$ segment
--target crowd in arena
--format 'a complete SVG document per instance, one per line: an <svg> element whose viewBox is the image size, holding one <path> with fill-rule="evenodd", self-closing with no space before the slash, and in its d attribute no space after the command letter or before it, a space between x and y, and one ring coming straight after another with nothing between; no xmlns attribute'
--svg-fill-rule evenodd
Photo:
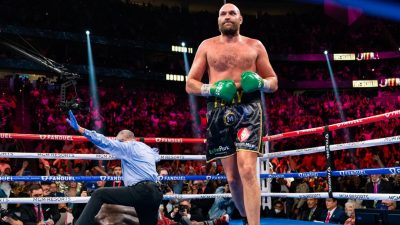
<svg viewBox="0 0 400 225"><path fill-rule="evenodd" d="M199 109L198 118L194 119L190 113L187 97L183 92L175 87L163 87L163 92L157 91L156 87L138 85L134 87L123 85L115 89L99 87L99 97L101 101L100 113L94 110L77 110L76 115L82 125L100 131L106 135L113 136L121 129L132 126L137 137L193 137L195 132L202 138L206 129L204 100L198 98ZM336 101L331 91L307 91L303 93L283 90L266 98L266 105L269 121L267 125L269 134L277 134L290 131L316 127L341 122ZM3 163L11 165L5 175L51 175L74 176L115 175L114 169L119 167L118 161L58 160L22 160L8 159ZM58 108L58 92L37 81L34 85L25 85L29 90L26 101L30 107L32 125L26 129L34 133L75 134L65 123L66 114ZM398 89L376 90L340 90L342 108L348 120L366 117L396 110L400 105ZM399 165L400 153L397 145L391 145L334 152L334 166L336 170L390 167ZM400 131L400 119L391 119L350 129L346 132L337 131L332 134L333 143L368 140L399 135ZM179 203L190 205L190 211L197 220L215 219L227 212L234 217L235 209L232 202L227 199L215 199L227 208L223 211L213 204L215 200L192 200L188 202L164 201L164 214L171 219L179 220L179 216L175 218L179 211ZM271 161L273 173L320 171L326 170L326 156L322 153L309 155L277 158ZM163 161L158 164L159 175L223 175L222 166L218 163L207 164L200 161ZM220 193L229 192L225 182L212 180L208 181L168 181L163 184L165 194ZM301 179L285 179L281 178L272 180L272 191L285 193L322 192L327 191L327 179L313 177ZM35 152L50 153L82 153L93 154L102 152L89 144L54 141L42 141L29 144ZM267 216L297 219L301 219L308 205L318 200L286 199L274 199L274 208L284 210L278 213L274 210L264 210L262 215ZM91 183L81 182L56 182L48 184L61 196L87 196L95 189L103 186L104 182ZM324 137L316 135L270 142L270 148L272 152L291 150L322 145ZM337 178L334 183L336 191L361 193L368 192L368 185L372 182L371 177L351 176ZM159 144L160 154L205 154L205 145L171 144ZM380 181L388 184L383 193L400 193L400 175L381 176ZM28 186L14 183L3 191L10 196L19 196L27 190L19 190ZM1 151L27 151L24 147L11 147L17 143L3 140ZM83 207L79 204L61 205L76 218ZM80 87L79 95L91 106L87 89ZM346 202L337 199L339 205L344 206ZM319 200L319 207L324 207L324 201ZM361 202L352 202L358 207L362 207ZM17 115L11 113L11 119ZM387 202L388 206L396 202ZM197 119L198 126L193 125Z"/></svg>
<svg viewBox="0 0 400 225"><path fill-rule="evenodd" d="M77 91L82 107L75 110L76 117L82 126L98 131L108 136L115 136L121 129L131 128L137 137L205 137L206 125L206 111L204 98L197 98L197 109L192 116L193 109L182 84L143 82L105 78L99 78L98 96L100 100L100 109L94 109L88 85L79 84ZM100 1L88 14L66 20L64 14L82 7L89 7L84 0L76 4L67 4L63 1L52 1L47 11L35 3L26 0L34 8L19 7L19 1L8 1L0 10L7 20L11 20L17 25L45 29L54 28L54 24L63 31L78 32L88 25L99 35L133 39L139 42L165 43L183 39L198 45L198 40L215 35L217 31L210 28L208 24L214 24L216 15L209 12L189 13L181 8L157 7L112 1ZM384 23L376 18L364 18L351 28L323 15L317 21L315 14L276 16L262 15L248 17L242 32L264 41L270 54L309 53L319 53L326 49L338 51L380 51L394 48L390 37L399 37L400 25L392 23ZM276 94L267 95L265 102L268 134L272 135L367 117L400 109L400 91L398 86L368 89L339 89L340 102L331 90L279 90ZM59 88L43 79L32 81L26 78L13 75L0 79L0 133L77 134L66 124L66 112L59 108ZM272 198L272 208L262 208L262 217L285 218L325 222L328 211L335 210L338 216L332 223L353 224L354 208L376 208L390 210L400 209L396 201L365 201L346 199L313 199ZM119 161L19 159L0 158L1 176L15 175L19 176L42 175L61 176L120 176L122 172ZM1 181L0 186L0 197L81 196L90 196L94 189L124 185L119 181L107 182L103 181L93 182L56 181L39 183ZM174 200L165 200L160 208L160 225L169 224L180 219L182 210L189 212L192 220L201 221L220 218L226 214L235 219L238 215L232 199L219 197L214 199ZM399 144L333 152L334 170L346 170L400 166ZM400 76L400 66L392 60L375 60L334 64L335 79L339 81L350 81L354 79L377 79ZM400 174L387 175L353 176L333 178L334 190L339 192L360 193L400 193ZM103 152L87 142L54 141L31 141L11 140L0 138L0 152L82 153L95 154ZM332 132L332 144L369 140L400 135L400 118L393 118L374 123ZM329 74L325 62L296 63L272 62L280 80L288 82L329 80ZM209 163L189 160L185 161L160 161L157 167L160 176L213 175L224 175L223 169L219 162ZM270 169L272 173L325 171L327 165L325 153L271 159ZM226 182L218 180L162 181L163 194L198 194L229 193L229 187ZM303 193L324 192L328 191L327 178L310 177L301 179L279 178L271 179L272 192L289 193ZM324 145L323 135L311 135L297 138L292 138L268 143L271 153ZM67 224L77 220L85 204L69 204L46 205L49 218L56 224ZM203 144L153 144L164 154L204 155L206 150ZM149 65L151 69L161 72L174 68L175 64L146 64L138 57L134 69L143 69ZM119 59L109 60L108 55L103 53L103 60L96 61L108 66ZM28 20L26 9L42 11ZM62 51L54 55L49 54L62 61L75 62L58 57L67 55ZM1 204L11 213L17 205ZM6 224L17 224L10 215ZM121 15L105 16L117 10ZM10 8L21 10L20 13L11 13ZM177 65L182 72L184 66L180 61ZM117 66L129 66L130 60ZM53 11L56 3L61 10ZM20 122L20 116L24 116L24 123ZM78 22L87 20L87 25ZM10 57L4 53L1 58ZM100 17L96 12L104 12ZM110 89L110 83L116 84Z"/></svg>
<svg viewBox="0 0 400 225"><path fill-rule="evenodd" d="M0 8L2 14L4 18L3 22L11 21L15 25L46 29L55 29L76 33L81 32L88 28L98 35L134 39L138 41L169 43L179 43L179 41L186 41L190 43L198 43L198 41L218 34L216 19L218 8L211 12L204 10L192 11L186 6L169 6L165 5L155 6L150 3L135 3L135 1L123 1L101 0L95 3L75 1L75 4L59 1L43 1L35 4L29 1L4 1ZM283 15L275 16L268 14L267 10L262 10L252 15L244 15L245 21L242 27L243 33L267 43L271 52L276 54L299 53L320 53L327 48L338 51L375 51L398 48L394 41L400 36L398 24L389 20L385 20L374 17L362 17L358 23L351 27L324 14L323 5L313 11L306 13L298 13L294 12ZM73 17L78 10L85 10L86 14L77 14ZM34 14L26 13L28 9L34 11ZM114 12L119 12L116 16Z"/></svg>

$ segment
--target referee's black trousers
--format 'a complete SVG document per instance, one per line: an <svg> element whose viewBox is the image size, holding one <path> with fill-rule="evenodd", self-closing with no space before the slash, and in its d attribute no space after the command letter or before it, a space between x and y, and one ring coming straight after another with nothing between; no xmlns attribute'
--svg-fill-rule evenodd
<svg viewBox="0 0 400 225"><path fill-rule="evenodd" d="M135 207L140 225L156 225L158 217L158 210L162 200L163 195L157 184L151 181L144 181L138 183L135 185L127 187L106 187L98 189L93 192L90 199L76 223L74 225L88 225L95 224L95 217L99 211L103 203L130 206Z"/></svg>

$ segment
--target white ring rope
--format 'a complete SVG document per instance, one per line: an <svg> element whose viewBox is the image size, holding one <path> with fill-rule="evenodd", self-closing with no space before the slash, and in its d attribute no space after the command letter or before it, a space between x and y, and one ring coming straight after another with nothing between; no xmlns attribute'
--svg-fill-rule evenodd
<svg viewBox="0 0 400 225"><path fill-rule="evenodd" d="M0 204L15 204L38 203L47 204L70 203L87 203L91 197L35 197L33 198L0 198ZM332 197L339 199L371 200L385 200L400 201L400 194L382 194L360 193L356 193L334 192ZM269 197L292 198L329 198L328 192L317 192L315 193L261 193L261 197ZM164 195L164 200L177 199L197 199L226 198L232 198L231 194L182 194Z"/></svg>
<svg viewBox="0 0 400 225"><path fill-rule="evenodd" d="M391 137L381 138L364 141L345 143L340 144L330 145L330 150L333 151L352 149L358 148L362 148L378 146L393 144L400 143L400 136L393 136ZM325 146L320 146L318 147L306 148L302 149L290 150L279 152L270 153L264 154L264 156L260 159L264 160L268 158L279 158L289 156L309 154L323 152L325 152Z"/></svg>

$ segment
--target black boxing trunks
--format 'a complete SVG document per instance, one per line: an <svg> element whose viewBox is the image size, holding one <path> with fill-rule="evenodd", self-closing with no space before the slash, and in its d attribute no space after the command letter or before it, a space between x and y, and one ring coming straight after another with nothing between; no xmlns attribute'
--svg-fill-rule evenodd
<svg viewBox="0 0 400 225"><path fill-rule="evenodd" d="M207 120L208 122L206 138L207 136L207 151L206 158L208 162L221 158L225 158L234 154L238 151L247 151L256 152L261 154L264 152L262 146L262 138L264 134L264 121L263 112L261 104L261 92L245 93L238 91L231 103L227 103L223 100L213 97L209 97L207 100Z"/></svg>

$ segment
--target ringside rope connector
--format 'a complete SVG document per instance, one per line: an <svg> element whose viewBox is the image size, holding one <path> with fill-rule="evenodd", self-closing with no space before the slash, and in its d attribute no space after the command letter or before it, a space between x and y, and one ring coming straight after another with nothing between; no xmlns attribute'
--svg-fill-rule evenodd
<svg viewBox="0 0 400 225"><path fill-rule="evenodd" d="M330 150L330 134L329 127L327 126L325 126L324 134L325 144L325 151L327 162L327 178L328 192L329 198L333 198L332 192L333 192L332 178L333 162L333 155Z"/></svg>

